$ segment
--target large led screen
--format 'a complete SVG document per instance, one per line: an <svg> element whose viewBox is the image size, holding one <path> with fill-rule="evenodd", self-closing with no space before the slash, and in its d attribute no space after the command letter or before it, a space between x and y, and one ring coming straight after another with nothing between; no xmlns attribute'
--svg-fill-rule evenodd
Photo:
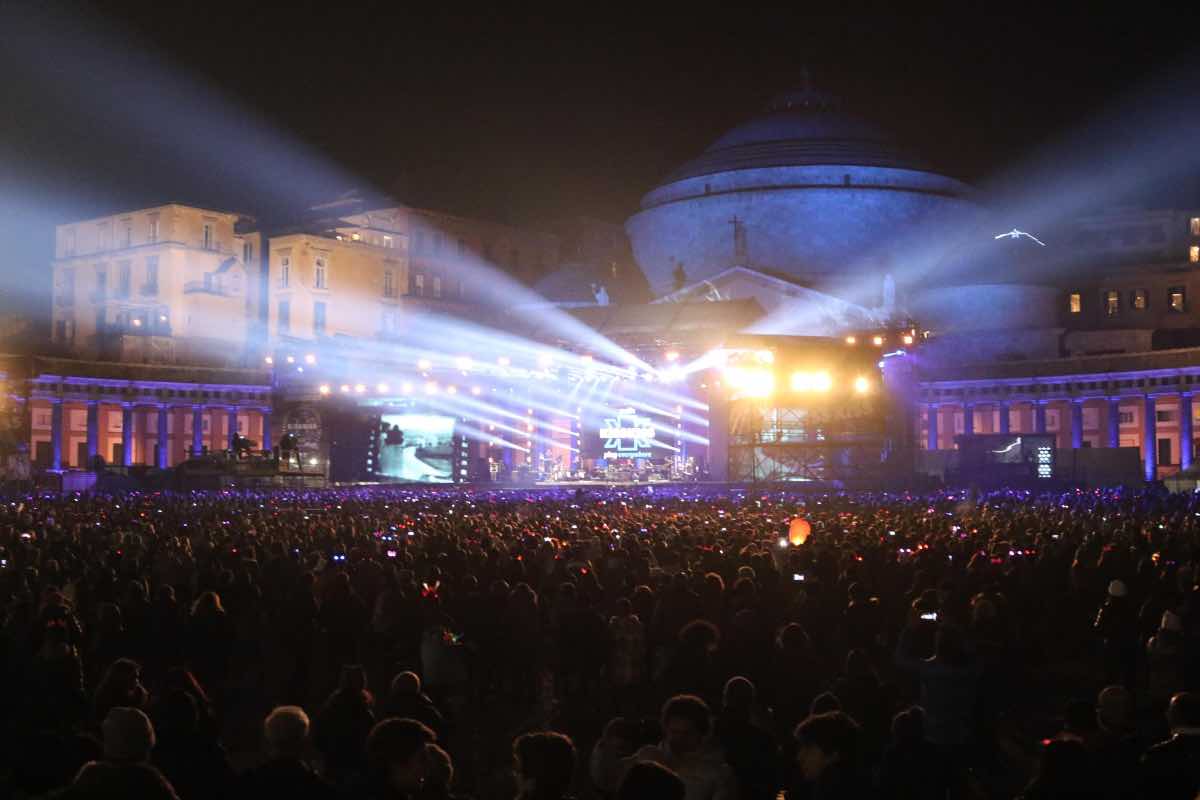
<svg viewBox="0 0 1200 800"><path fill-rule="evenodd" d="M450 483L453 475L453 444L455 421L453 417L423 414L384 414L380 419L379 462L377 474L382 477L399 482Z"/></svg>

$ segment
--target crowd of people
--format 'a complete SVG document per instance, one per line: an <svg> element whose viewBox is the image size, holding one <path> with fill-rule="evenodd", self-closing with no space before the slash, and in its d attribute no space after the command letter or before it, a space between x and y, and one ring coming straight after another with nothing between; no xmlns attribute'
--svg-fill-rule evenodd
<svg viewBox="0 0 1200 800"><path fill-rule="evenodd" d="M305 491L24 495L0 503L0 671L0 794L17 798L385 798L767 800L775 798L1106 797L1196 798L1200 779L1200 497L1153 490L910 494L803 494L726 489L473 490L374 488ZM807 539L790 535L795 519L806 521Z"/></svg>

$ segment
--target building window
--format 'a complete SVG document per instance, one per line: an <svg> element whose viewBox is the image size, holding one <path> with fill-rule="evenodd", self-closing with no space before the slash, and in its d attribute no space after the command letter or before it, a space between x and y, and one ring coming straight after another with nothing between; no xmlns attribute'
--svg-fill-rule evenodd
<svg viewBox="0 0 1200 800"><path fill-rule="evenodd" d="M1119 411L1119 425L1134 425L1135 423L1134 412L1130 411Z"/></svg>
<svg viewBox="0 0 1200 800"><path fill-rule="evenodd" d="M243 263L249 265L251 262L253 255L253 244L250 242L243 242Z"/></svg>
<svg viewBox="0 0 1200 800"><path fill-rule="evenodd" d="M415 252L418 254L423 254L424 250L424 236L423 232L417 232L415 235Z"/></svg>
<svg viewBox="0 0 1200 800"><path fill-rule="evenodd" d="M284 289L289 288L290 282L290 256L281 256L280 267L280 277L279 286Z"/></svg>
<svg viewBox="0 0 1200 800"><path fill-rule="evenodd" d="M64 268L61 273L61 281L59 297L59 303L63 306L73 306L75 303L75 270L72 268Z"/></svg>
<svg viewBox="0 0 1200 800"><path fill-rule="evenodd" d="M385 234L382 238L384 247L390 249L394 247L393 237Z"/></svg>
<svg viewBox="0 0 1200 800"><path fill-rule="evenodd" d="M1200 245L1192 245L1189 250L1189 261L1192 263L1200 263Z"/></svg>
<svg viewBox="0 0 1200 800"><path fill-rule="evenodd" d="M418 296L424 296L424 273L416 273L414 277L414 293Z"/></svg>
<svg viewBox="0 0 1200 800"><path fill-rule="evenodd" d="M118 262L118 281L117 296L121 298L129 298L131 290L131 263L127 261Z"/></svg>
<svg viewBox="0 0 1200 800"><path fill-rule="evenodd" d="M442 281L440 277L436 276L432 278L432 284L433 296L436 298L441 298L442 294Z"/></svg>
<svg viewBox="0 0 1200 800"><path fill-rule="evenodd" d="M1192 236L1200 236L1200 217L1194 217L1190 219L1190 232Z"/></svg>
<svg viewBox="0 0 1200 800"><path fill-rule="evenodd" d="M159 217L156 215L150 215L148 222L148 242L153 243L157 242L159 235Z"/></svg>
<svg viewBox="0 0 1200 800"><path fill-rule="evenodd" d="M1130 300L1132 309L1136 311L1144 311L1147 307L1147 291L1144 289L1136 289L1131 292Z"/></svg>
<svg viewBox="0 0 1200 800"><path fill-rule="evenodd" d="M277 324L278 332L285 334L290 331L290 301L284 300L279 302L278 307L278 320Z"/></svg>
<svg viewBox="0 0 1200 800"><path fill-rule="evenodd" d="M159 260L157 256L151 256L146 259L146 281L142 293L151 296L158 294L159 278Z"/></svg>
<svg viewBox="0 0 1200 800"><path fill-rule="evenodd" d="M203 223L202 234L202 248L208 250L214 249L213 227L211 223Z"/></svg>
<svg viewBox="0 0 1200 800"><path fill-rule="evenodd" d="M74 228L68 228L64 233L63 251L65 256L74 256L76 252L76 232Z"/></svg>
<svg viewBox="0 0 1200 800"><path fill-rule="evenodd" d="M98 249L103 250L108 250L111 246L111 227L109 223L102 223L98 225Z"/></svg>
<svg viewBox="0 0 1200 800"><path fill-rule="evenodd" d="M1186 306L1185 287L1171 287L1168 291L1168 307L1171 312L1181 313L1185 311Z"/></svg>
<svg viewBox="0 0 1200 800"><path fill-rule="evenodd" d="M108 284L107 277L108 277L106 265L98 265L96 269L96 301L101 302L107 298L108 288Z"/></svg>
<svg viewBox="0 0 1200 800"><path fill-rule="evenodd" d="M1156 422L1171 422L1174 416L1174 412L1170 410L1156 410Z"/></svg>
<svg viewBox="0 0 1200 800"><path fill-rule="evenodd" d="M314 264L314 289L327 289L327 261L325 256L316 256Z"/></svg>
<svg viewBox="0 0 1200 800"><path fill-rule="evenodd" d="M1114 290L1106 290L1104 293L1104 307L1106 316L1115 316L1119 314L1120 310L1120 295L1118 291Z"/></svg>
<svg viewBox="0 0 1200 800"><path fill-rule="evenodd" d="M384 270L383 293L384 297L392 298L396 296L394 281L394 272L391 270Z"/></svg>
<svg viewBox="0 0 1200 800"><path fill-rule="evenodd" d="M1069 313L1073 314L1077 314L1081 313L1081 293L1077 292L1071 292L1068 297L1068 305Z"/></svg>
<svg viewBox="0 0 1200 800"><path fill-rule="evenodd" d="M122 247L127 248L132 245L132 232L133 228L132 221L127 219L122 221Z"/></svg>
<svg viewBox="0 0 1200 800"><path fill-rule="evenodd" d="M314 302L313 324L314 334L318 336L324 335L326 330L326 304L323 302Z"/></svg>

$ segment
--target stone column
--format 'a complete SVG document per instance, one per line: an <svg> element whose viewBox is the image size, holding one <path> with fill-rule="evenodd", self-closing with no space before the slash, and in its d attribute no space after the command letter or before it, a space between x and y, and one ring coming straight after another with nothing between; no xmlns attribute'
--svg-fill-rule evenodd
<svg viewBox="0 0 1200 800"><path fill-rule="evenodd" d="M122 466L129 467L133 461L133 433L134 427L133 406L130 404L122 404Z"/></svg>
<svg viewBox="0 0 1200 800"><path fill-rule="evenodd" d="M935 450L939 449L939 421L940 409L938 405L930 403L927 407L927 450Z"/></svg>
<svg viewBox="0 0 1200 800"><path fill-rule="evenodd" d="M199 457L203 449L203 405L193 405L192 410L192 449L193 457Z"/></svg>
<svg viewBox="0 0 1200 800"><path fill-rule="evenodd" d="M98 454L99 432L99 404L97 400L88 400L86 408L86 446L88 463L82 466L86 469L90 469L94 463Z"/></svg>
<svg viewBox="0 0 1200 800"><path fill-rule="evenodd" d="M1083 401L1078 399L1072 399L1070 402L1071 418L1071 443L1073 449L1080 449L1083 445Z"/></svg>
<svg viewBox="0 0 1200 800"><path fill-rule="evenodd" d="M166 469L170 466L169 437L167 420L168 420L169 407L164 404L157 407L157 448L156 466L160 469Z"/></svg>
<svg viewBox="0 0 1200 800"><path fill-rule="evenodd" d="M1143 457L1145 469L1145 477L1147 481L1155 481L1157 473L1157 447L1156 424L1156 405L1154 396L1147 395L1144 399L1143 444Z"/></svg>
<svg viewBox="0 0 1200 800"><path fill-rule="evenodd" d="M999 418L998 421L999 425L998 432L1006 434L1010 432L1010 411L1008 403L998 403Z"/></svg>
<svg viewBox="0 0 1200 800"><path fill-rule="evenodd" d="M1112 397L1108 399L1107 413L1108 437L1108 447L1112 448L1116 448L1120 446L1120 397Z"/></svg>
<svg viewBox="0 0 1200 800"><path fill-rule="evenodd" d="M262 433L261 438L260 449L267 451L271 450L272 446L271 423L271 408L263 408L261 412Z"/></svg>
<svg viewBox="0 0 1200 800"><path fill-rule="evenodd" d="M226 441L227 449L234 450L234 438L237 434L237 427L238 407L229 407L227 414L227 422Z"/></svg>
<svg viewBox="0 0 1200 800"><path fill-rule="evenodd" d="M64 416L62 400L57 398L50 401L52 406L51 425L52 469L57 471L62 469L62 432Z"/></svg>
<svg viewBox="0 0 1200 800"><path fill-rule="evenodd" d="M1033 402L1034 420L1034 432L1038 434L1046 434L1046 402L1042 400L1038 400Z"/></svg>
<svg viewBox="0 0 1200 800"><path fill-rule="evenodd" d="M974 404L970 403L962 403L963 413L963 429L964 435L970 435L974 433Z"/></svg>
<svg viewBox="0 0 1200 800"><path fill-rule="evenodd" d="M1193 420L1192 395L1188 393L1180 393L1180 463L1182 471L1187 469L1192 465L1193 447Z"/></svg>

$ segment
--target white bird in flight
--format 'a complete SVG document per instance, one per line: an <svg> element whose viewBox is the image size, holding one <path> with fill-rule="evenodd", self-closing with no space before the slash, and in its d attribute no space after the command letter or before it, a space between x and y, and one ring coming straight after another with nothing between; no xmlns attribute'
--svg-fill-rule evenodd
<svg viewBox="0 0 1200 800"><path fill-rule="evenodd" d="M995 236L994 239L998 240L1002 238L1006 238L1017 239L1023 236L1029 238L1040 246L1045 246L1045 244L1036 237L1029 233L1014 228L1012 231L1000 234Z"/></svg>

